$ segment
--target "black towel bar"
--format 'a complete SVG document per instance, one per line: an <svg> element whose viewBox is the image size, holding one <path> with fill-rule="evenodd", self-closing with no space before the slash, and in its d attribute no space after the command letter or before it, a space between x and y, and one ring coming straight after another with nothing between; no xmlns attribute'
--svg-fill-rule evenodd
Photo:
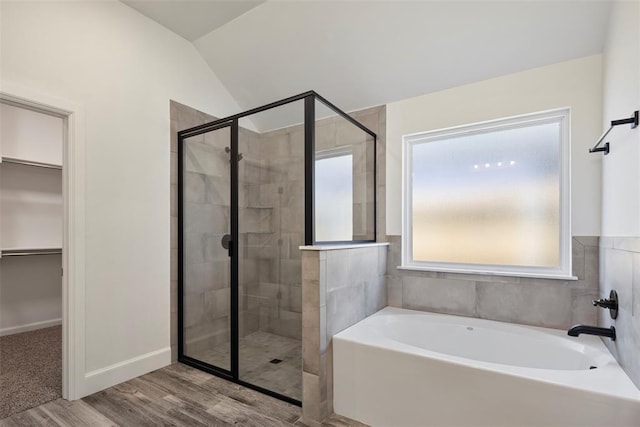
<svg viewBox="0 0 640 427"><path fill-rule="evenodd" d="M638 127L639 121L639 112L640 111L636 110L631 117L623 119L611 121L610 128L604 132L593 147L589 149L589 153L599 152L603 152L606 156L610 150L610 145L607 141L604 146L600 147L599 146L613 128L620 125L629 124L631 125L631 129Z"/></svg>

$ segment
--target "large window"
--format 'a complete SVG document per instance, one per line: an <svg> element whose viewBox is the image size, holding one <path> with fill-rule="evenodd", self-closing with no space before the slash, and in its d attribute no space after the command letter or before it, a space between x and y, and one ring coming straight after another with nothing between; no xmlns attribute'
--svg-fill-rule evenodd
<svg viewBox="0 0 640 427"><path fill-rule="evenodd" d="M403 168L404 178L403 267L441 271L451 271L529 276L570 277L569 170L569 110L563 109L405 136L403 140L404 150Z"/></svg>

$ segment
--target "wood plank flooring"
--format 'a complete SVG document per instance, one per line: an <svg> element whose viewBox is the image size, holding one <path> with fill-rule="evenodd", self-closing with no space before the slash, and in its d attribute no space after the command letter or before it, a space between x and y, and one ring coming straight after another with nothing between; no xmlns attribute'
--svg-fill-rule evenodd
<svg viewBox="0 0 640 427"><path fill-rule="evenodd" d="M301 408L224 380L181 364L174 364L86 397L81 400L71 402L59 399L22 412L0 421L0 427L31 426L62 426L67 427L92 426L232 426L265 427L288 426L305 427L301 420ZM330 427L365 426L360 423L333 414L322 426Z"/></svg>

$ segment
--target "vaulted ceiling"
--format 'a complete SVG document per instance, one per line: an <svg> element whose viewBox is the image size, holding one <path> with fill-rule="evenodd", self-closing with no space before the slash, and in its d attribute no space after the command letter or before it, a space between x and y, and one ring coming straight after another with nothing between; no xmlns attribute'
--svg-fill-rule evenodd
<svg viewBox="0 0 640 427"><path fill-rule="evenodd" d="M493 1L285 1L248 2L157 1L124 1L193 42L197 49L242 108L247 109L311 89L315 90L347 111L394 101L456 86L602 52L610 7L610 1L533 0ZM179 30L180 25L192 27L194 31ZM207 22L212 28L204 33ZM164 9L163 20L157 14Z"/></svg>

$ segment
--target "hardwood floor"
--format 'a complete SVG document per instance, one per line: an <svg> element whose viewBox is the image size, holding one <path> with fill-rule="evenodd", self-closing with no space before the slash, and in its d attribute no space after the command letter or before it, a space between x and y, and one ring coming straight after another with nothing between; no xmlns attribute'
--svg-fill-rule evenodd
<svg viewBox="0 0 640 427"><path fill-rule="evenodd" d="M58 399L12 416L0 421L0 427L27 426L227 426L233 425L262 427L277 426L306 426L300 419L301 413L300 408L181 364L175 364L73 402ZM333 414L323 426L330 427L365 426L360 423Z"/></svg>

